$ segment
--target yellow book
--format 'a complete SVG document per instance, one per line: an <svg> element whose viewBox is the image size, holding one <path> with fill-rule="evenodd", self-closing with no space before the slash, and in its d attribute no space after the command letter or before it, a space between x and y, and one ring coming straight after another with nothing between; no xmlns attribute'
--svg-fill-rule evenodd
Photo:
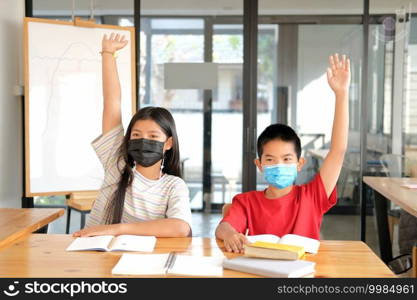
<svg viewBox="0 0 417 300"><path fill-rule="evenodd" d="M248 257L254 257L274 259L292 260L296 260L302 258L305 254L304 247L298 246L275 243L256 241L256 242L245 246L244 255Z"/></svg>

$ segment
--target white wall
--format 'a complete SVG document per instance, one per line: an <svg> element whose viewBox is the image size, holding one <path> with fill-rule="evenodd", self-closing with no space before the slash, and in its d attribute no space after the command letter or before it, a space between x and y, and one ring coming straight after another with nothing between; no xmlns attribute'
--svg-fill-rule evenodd
<svg viewBox="0 0 417 300"><path fill-rule="evenodd" d="M0 207L21 207L22 183L22 137L21 114L21 100L20 96L16 96L15 86L23 86L22 56L24 5L24 0L1 0L0 3L0 115Z"/></svg>

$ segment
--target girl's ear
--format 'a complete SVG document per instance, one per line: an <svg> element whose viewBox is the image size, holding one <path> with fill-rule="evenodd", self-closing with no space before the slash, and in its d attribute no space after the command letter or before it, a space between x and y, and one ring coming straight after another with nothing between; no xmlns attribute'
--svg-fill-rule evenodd
<svg viewBox="0 0 417 300"><path fill-rule="evenodd" d="M172 137L169 137L165 143L164 147L164 151L167 151L171 149L173 144L173 140Z"/></svg>
<svg viewBox="0 0 417 300"><path fill-rule="evenodd" d="M254 162L260 172L264 171L263 170L260 159L259 158L255 158L257 159L254 159Z"/></svg>

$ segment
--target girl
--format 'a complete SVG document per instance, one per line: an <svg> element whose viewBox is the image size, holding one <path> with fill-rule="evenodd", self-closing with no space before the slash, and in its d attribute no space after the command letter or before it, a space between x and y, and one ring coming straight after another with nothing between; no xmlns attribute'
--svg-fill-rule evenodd
<svg viewBox="0 0 417 300"><path fill-rule="evenodd" d="M185 183L180 177L179 147L174 120L171 114L166 109L157 107L147 107L139 110L133 117L124 136L121 120L121 91L114 53L127 45L127 41L122 37L113 33L108 37L104 35L102 43L102 67L104 106L103 112L102 135L95 139L92 144L105 170L104 181L87 221L86 228L74 233L73 236L80 237L102 235L119 235L123 234L144 235L151 235L159 237L183 237L191 235L191 212L189 204L189 192Z"/></svg>

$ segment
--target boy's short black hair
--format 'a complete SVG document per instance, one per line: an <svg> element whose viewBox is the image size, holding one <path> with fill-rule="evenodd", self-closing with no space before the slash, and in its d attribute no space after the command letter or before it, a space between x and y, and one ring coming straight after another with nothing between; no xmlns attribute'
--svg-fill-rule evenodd
<svg viewBox="0 0 417 300"><path fill-rule="evenodd" d="M293 129L285 124L281 124L277 123L278 124L273 124L267 127L261 134L258 138L257 143L257 148L259 159L261 158L263 151L263 146L270 141L276 139L281 140L286 142L290 142L294 144L295 151L297 155L298 160L301 156L301 144L300 139Z"/></svg>

